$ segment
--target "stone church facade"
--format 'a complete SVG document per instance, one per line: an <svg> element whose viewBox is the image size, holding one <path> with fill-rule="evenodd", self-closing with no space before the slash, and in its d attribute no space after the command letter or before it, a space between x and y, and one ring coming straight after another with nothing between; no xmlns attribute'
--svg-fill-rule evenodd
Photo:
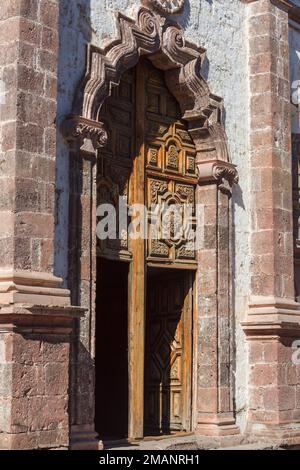
<svg viewBox="0 0 300 470"><path fill-rule="evenodd" d="M263 441L288 445L300 444L300 344L299 167L300 1L294 0L41 0L5 0L0 12L0 138L0 449L102 449L109 440L137 442L147 437L193 435L221 445ZM99 204L116 205L120 198L131 204L143 204L150 210L153 204L189 204L200 240L195 251L187 249L183 239L132 239L127 234L121 239L98 240Z"/></svg>

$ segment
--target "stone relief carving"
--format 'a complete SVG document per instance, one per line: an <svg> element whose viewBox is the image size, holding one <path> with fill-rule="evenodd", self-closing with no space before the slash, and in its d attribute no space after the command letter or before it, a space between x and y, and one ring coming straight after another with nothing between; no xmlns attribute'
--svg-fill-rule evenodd
<svg viewBox="0 0 300 470"><path fill-rule="evenodd" d="M63 122L62 131L67 141L72 142L72 141L77 142L78 146L84 150L90 151L94 151L106 145L108 140L108 134L103 124L99 122L97 123L88 120L77 116L71 116ZM88 145L86 145L86 141L88 141Z"/></svg>
<svg viewBox="0 0 300 470"><path fill-rule="evenodd" d="M231 186L238 183L239 178L236 166L229 162L222 161L218 160L213 160L209 161L197 161L198 179L199 183L205 184L209 182L217 181L220 185L226 182Z"/></svg>
<svg viewBox="0 0 300 470"><path fill-rule="evenodd" d="M155 7L159 12L166 14L174 14L178 13L183 9L185 2L185 0L144 0L144 4Z"/></svg>
<svg viewBox="0 0 300 470"><path fill-rule="evenodd" d="M218 181L222 181L224 180L228 181L231 186L238 183L239 179L237 171L237 169L233 166L230 167L218 164L214 167L213 174L214 178Z"/></svg>

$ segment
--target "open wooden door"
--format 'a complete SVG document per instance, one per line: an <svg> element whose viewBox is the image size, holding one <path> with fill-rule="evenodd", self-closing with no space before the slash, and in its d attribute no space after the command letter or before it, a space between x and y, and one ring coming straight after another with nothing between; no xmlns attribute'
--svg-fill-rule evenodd
<svg viewBox="0 0 300 470"><path fill-rule="evenodd" d="M192 356L192 313L193 307L192 286L192 276L190 272L180 271L150 270L148 274L147 296L146 333L145 375L145 435L151 435L168 434L176 432L191 431L191 386Z"/></svg>
<svg viewBox="0 0 300 470"><path fill-rule="evenodd" d="M120 197L125 197L128 205L139 204L147 207L149 226L153 207L189 206L190 212L189 227L184 227L181 238L175 237L176 217L169 216L170 235L167 239L161 234L156 238L152 238L150 229L147 239L132 239L127 233L123 240L98 242L98 255L103 258L129 263L128 310L128 438L133 439L143 438L145 432L150 434L190 430L191 412L192 352L192 289L194 273L197 266L195 252L187 244L188 230L195 227L195 196L197 181L195 160L196 150L188 132L187 123L181 119L181 113L178 103L168 90L163 73L146 60L141 60L135 69L125 73L119 86L113 89L101 112L100 118L105 124L111 137L109 146L101 152L98 165L98 203L112 203L117 207ZM145 357L145 335L147 335L147 352Z"/></svg>

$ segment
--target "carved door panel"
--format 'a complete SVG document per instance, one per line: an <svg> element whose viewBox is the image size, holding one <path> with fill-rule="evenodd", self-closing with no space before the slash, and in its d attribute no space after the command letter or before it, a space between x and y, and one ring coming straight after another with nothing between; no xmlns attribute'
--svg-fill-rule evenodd
<svg viewBox="0 0 300 470"><path fill-rule="evenodd" d="M191 361L192 295L191 274L187 272L177 272L172 274L162 273L151 276L148 282L147 291L146 347L145 362L145 434L156 434L190 430L191 390L191 374L192 366Z"/></svg>
<svg viewBox="0 0 300 470"><path fill-rule="evenodd" d="M126 228L120 227L119 206L119 199L123 198L123 204L126 208L129 196L129 182L132 172L134 153L135 155L135 123L136 119L135 80L135 70L130 70L123 75L119 86L112 89L111 95L106 101L101 109L100 120L104 122L109 134L108 144L101 152L99 156L97 184L97 205L104 204L112 204L116 210L116 234L112 233L108 239L102 240L98 239L97 244L97 251L99 256L112 259L120 259L129 260L131 256L128 240L128 234ZM124 222L128 223L128 219Z"/></svg>
<svg viewBox="0 0 300 470"><path fill-rule="evenodd" d="M195 250L190 246L189 239L195 229L195 191L197 183L195 162L196 156L195 147L187 130L187 124L180 119L181 113L178 103L169 91L165 83L163 73L152 66L149 62L145 62L144 68L146 96L145 113L145 124L147 191L147 205L149 212L149 222L161 221L161 214L165 214L164 223L161 230L156 230L156 236L148 237L147 264L176 265L195 265ZM182 208L175 214L167 210L173 207Z"/></svg>
<svg viewBox="0 0 300 470"><path fill-rule="evenodd" d="M195 228L195 191L197 183L195 158L196 154L195 147L188 132L186 123L180 119L181 112L178 104L167 88L162 71L157 69L147 60L139 62L139 66L123 75L119 86L112 89L111 97L106 100L99 117L105 124L109 134L108 146L101 150L98 167L98 204L113 204L117 211L117 239L98 240L98 255L115 259L131 259L130 241L126 230L120 231L118 207L120 197L125 198L124 202L135 203L134 196L137 184L141 184L134 175L134 161L139 160L136 171L147 179L142 182L144 194L141 198L148 209L149 233L147 244L147 263L196 267L195 251L190 247L189 238ZM178 220L170 213L169 228L169 238L160 229L154 237L149 222L161 222L162 208L181 206L182 210ZM175 234L176 225L182 229ZM155 212L160 207L161 211Z"/></svg>

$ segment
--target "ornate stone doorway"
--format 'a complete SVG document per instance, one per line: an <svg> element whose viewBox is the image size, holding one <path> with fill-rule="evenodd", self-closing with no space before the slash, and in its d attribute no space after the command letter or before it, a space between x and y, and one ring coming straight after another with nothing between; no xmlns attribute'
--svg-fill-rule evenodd
<svg viewBox="0 0 300 470"><path fill-rule="evenodd" d="M70 204L70 269L69 280L73 304L86 307L86 317L78 323L73 342L71 377L72 383L71 404L72 448L95 444L94 418L95 392L93 379L96 341L96 299L97 255L129 264L129 368L135 372L129 375L129 403L135 403L135 414L129 409L129 437L137 438L143 437L144 393L144 367L145 315L140 315L145 309L146 301L145 290L147 270L154 267L162 270L171 267L186 271L197 271L194 322L191 429L201 434L215 435L232 434L240 431L235 427L232 367L234 363L231 260L232 252L231 187L238 179L236 167L230 161L222 117L222 99L211 93L201 73L205 50L186 40L181 26L141 6L135 20L118 13L117 18L118 36L103 49L89 47L86 72L76 94L72 115L66 118L62 130L71 147L70 170L71 199ZM195 200L200 209L197 219L197 228L200 232L200 242L196 254L184 249L181 241L176 242L170 237L167 243L159 240L142 243L138 240L129 243L128 236L114 243L96 244L97 206L101 200L116 201L117 196L126 194L136 202L149 205L149 201L184 202ZM147 71L138 75L142 78L137 85L131 68L148 67L139 61L145 57L159 70L171 99L166 106L167 93L161 91L155 77L151 78L145 93ZM115 116L107 116L105 109L110 100L114 100L117 105ZM135 114L134 95L140 93L140 120ZM118 150L112 159L112 146ZM109 128L110 119L114 125L113 132ZM177 223L170 218L170 227Z"/></svg>
<svg viewBox="0 0 300 470"><path fill-rule="evenodd" d="M146 239L131 239L129 233L119 232L117 238L112 237L98 242L97 250L98 258L110 260L110 264L100 263L97 282L97 292L102 300L97 300L96 345L103 329L101 309L105 309L105 315L111 318L112 335L115 327L114 319L122 309L121 305L114 311L116 299L122 297L118 285L110 290L111 304L98 285L106 278L105 265L110 270L114 263L129 263L128 301L128 325L124 323L125 309L122 316L116 320L128 331L128 437L143 437L144 433L158 434L179 431L190 431L191 423L193 281L190 273L196 269L196 252L188 247L188 234L195 226L196 151L185 122L181 118L180 106L167 88L163 73L146 60L141 60L137 66L124 74L118 87L114 89L102 108L100 118L105 124L110 137L108 146L101 153L98 163L97 186L97 204L112 204L120 213L120 198L126 203L144 205L148 210L148 234ZM164 211L170 236L159 234L153 239L150 224L154 207ZM175 207L190 208L190 215L181 237L175 237L176 215L167 213L168 208ZM100 378L99 389L96 382L96 418L101 415L101 406L106 410L112 408L109 422L113 423L114 399L111 400L111 408L103 399ZM112 363L119 351L110 351L107 344L106 364L112 364L112 377L124 374L126 363L118 372L118 364ZM96 351L96 378L105 376L98 371L98 365L103 371L103 352L101 346ZM145 355L146 304L147 308L147 327L148 355ZM121 429L107 433L113 437L122 437ZM124 342L121 335L118 342L121 349ZM156 295L157 304L153 306L153 291ZM126 412L124 407L118 412L122 417ZM144 427L144 409L148 417ZM166 273L166 268L172 268L173 274ZM101 338L100 345L105 344L105 338ZM105 386L109 390L111 385L109 381ZM102 429L102 436L106 436L106 430ZM151 273L151 278L147 277L147 271ZM120 355L119 363L124 362ZM122 397L127 395L124 389ZM98 399L103 404L97 405ZM139 434L135 435L137 427Z"/></svg>

